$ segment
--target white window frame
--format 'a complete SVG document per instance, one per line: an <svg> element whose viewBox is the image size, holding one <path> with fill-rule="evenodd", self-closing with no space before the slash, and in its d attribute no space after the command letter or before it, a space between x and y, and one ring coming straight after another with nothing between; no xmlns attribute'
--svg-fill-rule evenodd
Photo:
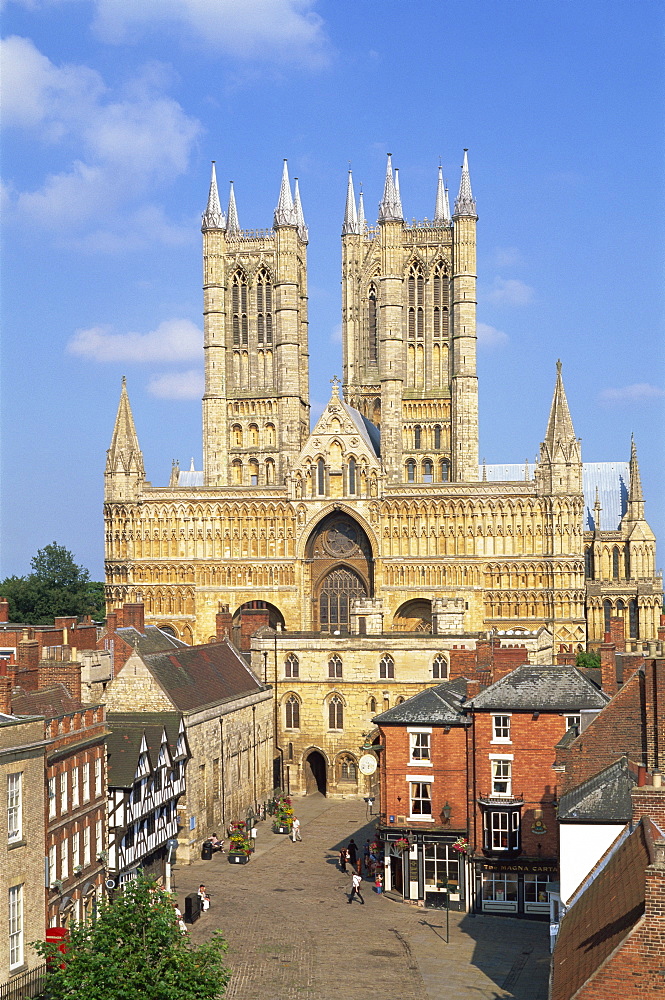
<svg viewBox="0 0 665 1000"><path fill-rule="evenodd" d="M69 842L67 837L64 837L60 845L60 877L63 882L69 877Z"/></svg>
<svg viewBox="0 0 665 1000"><path fill-rule="evenodd" d="M48 815L49 819L55 818L57 814L57 803L56 780L55 776L53 776L48 778L47 788L48 800Z"/></svg>
<svg viewBox="0 0 665 1000"><path fill-rule="evenodd" d="M57 877L57 845L54 843L49 847L48 860L49 869L48 874L48 880L49 886L52 886Z"/></svg>
<svg viewBox="0 0 665 1000"><path fill-rule="evenodd" d="M512 767L513 755L493 755L490 758L492 796L509 798L512 797ZM507 786L502 790L497 790L497 784L501 783Z"/></svg>
<svg viewBox="0 0 665 1000"><path fill-rule="evenodd" d="M7 775L7 822L8 844L18 843L22 840L23 832L22 772L16 772Z"/></svg>
<svg viewBox="0 0 665 1000"><path fill-rule="evenodd" d="M98 857L101 854L104 848L103 839L103 827L102 820L98 819L95 824L95 832L96 854Z"/></svg>
<svg viewBox="0 0 665 1000"><path fill-rule="evenodd" d="M63 771L60 775L60 809L61 815L65 814L68 809L68 771Z"/></svg>
<svg viewBox="0 0 665 1000"><path fill-rule="evenodd" d="M497 744L501 743L508 744L512 743L511 736L511 713L498 713L492 715L492 743Z"/></svg>
<svg viewBox="0 0 665 1000"><path fill-rule="evenodd" d="M72 809L78 808L80 804L80 768L76 766L72 768L71 775L71 803Z"/></svg>
<svg viewBox="0 0 665 1000"><path fill-rule="evenodd" d="M566 714L565 718L566 720L566 731L576 726L578 730L578 735L581 730L581 715L578 713L573 713L569 714Z"/></svg>
<svg viewBox="0 0 665 1000"><path fill-rule="evenodd" d="M432 732L431 728L426 728L408 727L407 730L409 738L410 754L410 764L421 766L432 766L431 751L432 753L431 738ZM418 745L423 743L427 745ZM426 755L422 754L426 751Z"/></svg>
<svg viewBox="0 0 665 1000"><path fill-rule="evenodd" d="M102 758L96 757L94 763L94 774L95 794L96 798L102 795Z"/></svg>
<svg viewBox="0 0 665 1000"><path fill-rule="evenodd" d="M8 897L8 918L9 958L9 969L12 970L21 967L24 963L24 941L23 918L23 884L9 888Z"/></svg>
<svg viewBox="0 0 665 1000"><path fill-rule="evenodd" d="M409 821L416 821L431 822L433 818L432 809L432 776L413 775L408 777L409 785L409 802L410 812ZM429 802L430 809L430 813L418 812L414 813L414 801ZM429 794L426 798L421 795L415 795L415 789L421 786L426 786Z"/></svg>
<svg viewBox="0 0 665 1000"><path fill-rule="evenodd" d="M77 831L72 834L71 841L71 848L72 868L73 870L80 866L80 833Z"/></svg>
<svg viewBox="0 0 665 1000"><path fill-rule="evenodd" d="M90 840L90 836L91 830L89 824L86 824L83 829L83 866L86 867L90 864L91 859Z"/></svg>
<svg viewBox="0 0 665 1000"><path fill-rule="evenodd" d="M83 791L82 799L84 803L90 800L90 762L85 762L82 767L82 793Z"/></svg>

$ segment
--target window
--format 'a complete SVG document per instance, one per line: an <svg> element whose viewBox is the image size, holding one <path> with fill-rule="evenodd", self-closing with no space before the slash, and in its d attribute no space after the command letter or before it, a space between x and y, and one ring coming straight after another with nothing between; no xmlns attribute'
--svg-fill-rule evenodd
<svg viewBox="0 0 665 1000"><path fill-rule="evenodd" d="M60 808L61 814L66 813L68 806L68 776L67 772L62 772L60 775Z"/></svg>
<svg viewBox="0 0 665 1000"><path fill-rule="evenodd" d="M285 677L299 677L299 661L297 656L292 653L285 659Z"/></svg>
<svg viewBox="0 0 665 1000"><path fill-rule="evenodd" d="M90 797L90 763L84 763L82 769L82 780L83 802L89 801Z"/></svg>
<svg viewBox="0 0 665 1000"><path fill-rule="evenodd" d="M612 554L612 578L616 581L619 577L619 562L620 558L619 551L618 547L614 547Z"/></svg>
<svg viewBox="0 0 665 1000"><path fill-rule="evenodd" d="M72 808L74 809L78 807L80 803L80 770L78 766L72 768L72 793L71 800Z"/></svg>
<svg viewBox="0 0 665 1000"><path fill-rule="evenodd" d="M354 458L350 458L348 465L348 490L349 494L356 494L356 462Z"/></svg>
<svg viewBox="0 0 665 1000"><path fill-rule="evenodd" d="M133 786L132 795L132 803L136 804L141 802L143 785L143 781L139 781Z"/></svg>
<svg viewBox="0 0 665 1000"><path fill-rule="evenodd" d="M79 833L75 832L72 836L71 841L71 854L73 870L76 874L76 869L80 867L80 840Z"/></svg>
<svg viewBox="0 0 665 1000"><path fill-rule="evenodd" d="M252 459L249 463L250 485L254 486L258 486L259 482L259 466L256 460Z"/></svg>
<svg viewBox="0 0 665 1000"><path fill-rule="evenodd" d="M162 772L163 770L160 766L155 772L153 780L153 791L161 791L163 785Z"/></svg>
<svg viewBox="0 0 665 1000"><path fill-rule="evenodd" d="M410 460L406 462L407 482L411 483L415 482L415 467L416 469L415 461Z"/></svg>
<svg viewBox="0 0 665 1000"><path fill-rule="evenodd" d="M316 464L317 466L317 491L318 495L325 495L325 463L323 458L319 458Z"/></svg>
<svg viewBox="0 0 665 1000"><path fill-rule="evenodd" d="M432 666L432 674L433 678L438 679L446 678L448 675L448 666L446 658L440 654L434 658Z"/></svg>
<svg viewBox="0 0 665 1000"><path fill-rule="evenodd" d="M337 655L333 655L328 662L328 676L332 678L342 678L342 659Z"/></svg>
<svg viewBox="0 0 665 1000"><path fill-rule="evenodd" d="M629 637L632 639L639 639L639 611L637 599L632 599L629 603Z"/></svg>
<svg viewBox="0 0 665 1000"><path fill-rule="evenodd" d="M343 756L340 761L340 780L354 782L357 780L357 768L355 760L349 756Z"/></svg>
<svg viewBox="0 0 665 1000"><path fill-rule="evenodd" d="M96 855L99 856L102 852L104 848L103 837L103 825L101 820L97 820L95 825L96 839Z"/></svg>
<svg viewBox="0 0 665 1000"><path fill-rule="evenodd" d="M23 915L23 884L9 888L9 968L14 969L24 964Z"/></svg>
<svg viewBox="0 0 665 1000"><path fill-rule="evenodd" d="M88 866L91 860L90 841L90 826L86 825L83 830L83 862L84 866Z"/></svg>
<svg viewBox="0 0 665 1000"><path fill-rule="evenodd" d="M49 886L53 885L57 877L57 854L56 845L52 844L49 848L48 857L48 882Z"/></svg>
<svg viewBox="0 0 665 1000"><path fill-rule="evenodd" d="M22 772L11 774L8 775L7 796L7 818L8 840L9 843L19 842L22 838Z"/></svg>
<svg viewBox="0 0 665 1000"><path fill-rule="evenodd" d="M131 824L128 828L123 838L125 848L130 848L134 846L135 828L135 824Z"/></svg>
<svg viewBox="0 0 665 1000"><path fill-rule="evenodd" d="M585 575L587 579L594 579L594 554L592 546L588 546L585 550Z"/></svg>
<svg viewBox="0 0 665 1000"><path fill-rule="evenodd" d="M248 342L247 292L247 281L242 272L238 272L233 276L232 293L232 325L233 347L247 346Z"/></svg>
<svg viewBox="0 0 665 1000"><path fill-rule="evenodd" d="M251 423L248 428L249 440L249 444L251 447L255 447L259 445L259 430L257 424Z"/></svg>
<svg viewBox="0 0 665 1000"><path fill-rule="evenodd" d="M441 426L437 424L434 428L434 446L435 450L440 450L441 446Z"/></svg>
<svg viewBox="0 0 665 1000"><path fill-rule="evenodd" d="M295 696L291 695L287 700L285 704L285 724L287 729L298 729L300 725L299 714L299 701Z"/></svg>
<svg viewBox="0 0 665 1000"><path fill-rule="evenodd" d="M369 709L370 713L375 713L377 709L377 705L376 698L372 697L369 702Z"/></svg>
<svg viewBox="0 0 665 1000"><path fill-rule="evenodd" d="M430 752L430 744L431 736L429 732L412 732L410 735L410 742L411 760L420 762L423 761L430 761L431 757Z"/></svg>
<svg viewBox="0 0 665 1000"><path fill-rule="evenodd" d="M510 742L510 733L511 717L508 715L496 715L492 717L493 727L493 742Z"/></svg>
<svg viewBox="0 0 665 1000"><path fill-rule="evenodd" d="M429 460L425 460L423 463L423 483L433 483L433 463Z"/></svg>
<svg viewBox="0 0 665 1000"><path fill-rule="evenodd" d="M610 631L610 620L612 612L612 608L611 601L607 600L603 600L603 609L604 629L605 634Z"/></svg>
<svg viewBox="0 0 665 1000"><path fill-rule="evenodd" d="M266 425L265 432L266 446L270 447L274 447L275 443L275 426L270 423Z"/></svg>
<svg viewBox="0 0 665 1000"><path fill-rule="evenodd" d="M321 588L319 599L319 623L322 631L335 631L342 628L347 629L349 624L350 605L354 599L367 597L366 590L360 578L350 570L341 567L333 570L326 577Z"/></svg>
<svg viewBox="0 0 665 1000"><path fill-rule="evenodd" d="M566 716L566 729L576 728L579 734L581 723L581 716L577 714Z"/></svg>
<svg viewBox="0 0 665 1000"><path fill-rule="evenodd" d="M368 359L369 363L376 363L378 359L378 326L377 303L377 291L375 285L371 284L369 289L368 304Z"/></svg>
<svg viewBox="0 0 665 1000"><path fill-rule="evenodd" d="M389 655L385 655L381 658L379 666L380 678L385 679L394 679L395 674L394 671L394 659Z"/></svg>
<svg viewBox="0 0 665 1000"><path fill-rule="evenodd" d="M257 316L257 339L259 346L270 346L272 342L272 287L268 273L264 269L259 274L257 279L256 294Z"/></svg>
<svg viewBox="0 0 665 1000"><path fill-rule="evenodd" d="M414 429L414 449L418 451L421 447L421 428L418 424Z"/></svg>
<svg viewBox="0 0 665 1000"><path fill-rule="evenodd" d="M328 708L329 722L329 728L333 730L343 730L343 704L341 700L338 696L334 696L329 702Z"/></svg>
<svg viewBox="0 0 665 1000"><path fill-rule="evenodd" d="M453 850L451 844L424 844L424 867L425 885L443 887L449 886L453 889L459 882L459 854Z"/></svg>
<svg viewBox="0 0 665 1000"><path fill-rule="evenodd" d="M512 760L500 758L491 759L492 787L492 795L511 796Z"/></svg>
<svg viewBox="0 0 665 1000"><path fill-rule="evenodd" d="M47 786L48 802L48 814L49 818L54 818L57 812L56 795L56 781L55 777L49 777Z"/></svg>
<svg viewBox="0 0 665 1000"><path fill-rule="evenodd" d="M450 463L446 460L442 460L440 464L440 474L441 482L448 482L450 478Z"/></svg>
<svg viewBox="0 0 665 1000"><path fill-rule="evenodd" d="M424 817L431 818L431 791L429 783L421 782L411 783L411 817Z"/></svg>
<svg viewBox="0 0 665 1000"><path fill-rule="evenodd" d="M232 436L232 442L235 447L241 447L243 442L243 436L242 427L236 424L232 426L231 430Z"/></svg>
<svg viewBox="0 0 665 1000"><path fill-rule="evenodd" d="M67 838L65 838L61 841L60 848L60 877L63 881L67 879L69 875L69 842Z"/></svg>
<svg viewBox="0 0 665 1000"><path fill-rule="evenodd" d="M489 810L484 813L484 845L486 850L495 851L511 851L519 849L519 832L520 818L519 809L508 811Z"/></svg>

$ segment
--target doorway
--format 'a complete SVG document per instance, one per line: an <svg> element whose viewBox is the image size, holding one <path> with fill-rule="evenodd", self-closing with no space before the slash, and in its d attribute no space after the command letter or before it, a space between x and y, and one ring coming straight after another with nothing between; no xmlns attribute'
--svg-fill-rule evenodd
<svg viewBox="0 0 665 1000"><path fill-rule="evenodd" d="M391 877L391 887L393 891L403 895L403 859L401 854L398 856L393 855L390 857Z"/></svg>
<svg viewBox="0 0 665 1000"><path fill-rule="evenodd" d="M326 796L327 786L327 767L325 759L319 751L313 750L308 754L305 764L305 777L306 793L310 794L318 792Z"/></svg>

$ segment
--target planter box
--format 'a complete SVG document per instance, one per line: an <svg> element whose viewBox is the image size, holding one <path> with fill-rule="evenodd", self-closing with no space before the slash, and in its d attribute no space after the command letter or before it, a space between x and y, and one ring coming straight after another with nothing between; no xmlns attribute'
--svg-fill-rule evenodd
<svg viewBox="0 0 665 1000"><path fill-rule="evenodd" d="M244 864L248 863L250 855L243 853L245 852L239 853L229 852L228 857L229 863L236 864Z"/></svg>
<svg viewBox="0 0 665 1000"><path fill-rule="evenodd" d="M290 834L290 827L287 825L275 825L273 828L273 832L279 834Z"/></svg>

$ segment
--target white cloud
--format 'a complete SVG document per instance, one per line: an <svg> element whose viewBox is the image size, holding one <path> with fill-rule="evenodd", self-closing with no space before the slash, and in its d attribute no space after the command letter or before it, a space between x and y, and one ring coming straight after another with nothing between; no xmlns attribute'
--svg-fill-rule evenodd
<svg viewBox="0 0 665 1000"><path fill-rule="evenodd" d="M150 380L148 386L148 392L157 398L179 400L201 399L204 391L204 380L202 372L198 369L181 372L154 376Z"/></svg>
<svg viewBox="0 0 665 1000"><path fill-rule="evenodd" d="M483 348L495 348L504 346L509 340L508 335L504 332L490 325L478 321L477 328L478 347Z"/></svg>
<svg viewBox="0 0 665 1000"><path fill-rule="evenodd" d="M335 344L342 344L342 324L338 323L333 329L330 336L330 341Z"/></svg>
<svg viewBox="0 0 665 1000"><path fill-rule="evenodd" d="M198 121L186 115L178 103L162 92L167 82L165 69L155 62L146 65L138 76L128 82L120 94L111 94L98 73L84 66L56 66L27 39L14 36L3 42L3 124L32 132L38 141L58 146L71 160L66 169L48 176L36 190L12 192L12 208L22 221L65 233L79 232L90 224L117 232L123 228L117 224L127 212L141 214L141 201L186 172L192 148L202 129Z"/></svg>
<svg viewBox="0 0 665 1000"><path fill-rule="evenodd" d="M93 26L97 35L109 43L129 42L146 31L170 29L180 34L184 30L192 37L210 47L244 60L269 59L315 67L326 63L328 45L321 16L314 11L317 0L201 0L96 0L97 15Z"/></svg>
<svg viewBox="0 0 665 1000"><path fill-rule="evenodd" d="M599 395L600 401L607 404L640 403L665 396L665 389L648 383L635 383L626 386L614 388L607 388L601 391Z"/></svg>
<svg viewBox="0 0 665 1000"><path fill-rule="evenodd" d="M202 331L187 319L173 319L162 322L155 330L144 334L136 333L116 334L109 327L101 326L77 331L66 347L69 353L102 363L123 361L132 363L176 363L200 357L202 349Z"/></svg>
<svg viewBox="0 0 665 1000"><path fill-rule="evenodd" d="M496 247L492 255L494 263L497 268L511 268L519 266L523 263L523 258L519 250L515 247Z"/></svg>
<svg viewBox="0 0 665 1000"><path fill-rule="evenodd" d="M511 306L520 306L525 305L532 301L534 292L530 286L518 279L506 279L499 277L494 278L493 288L486 294L485 298L495 304Z"/></svg>

